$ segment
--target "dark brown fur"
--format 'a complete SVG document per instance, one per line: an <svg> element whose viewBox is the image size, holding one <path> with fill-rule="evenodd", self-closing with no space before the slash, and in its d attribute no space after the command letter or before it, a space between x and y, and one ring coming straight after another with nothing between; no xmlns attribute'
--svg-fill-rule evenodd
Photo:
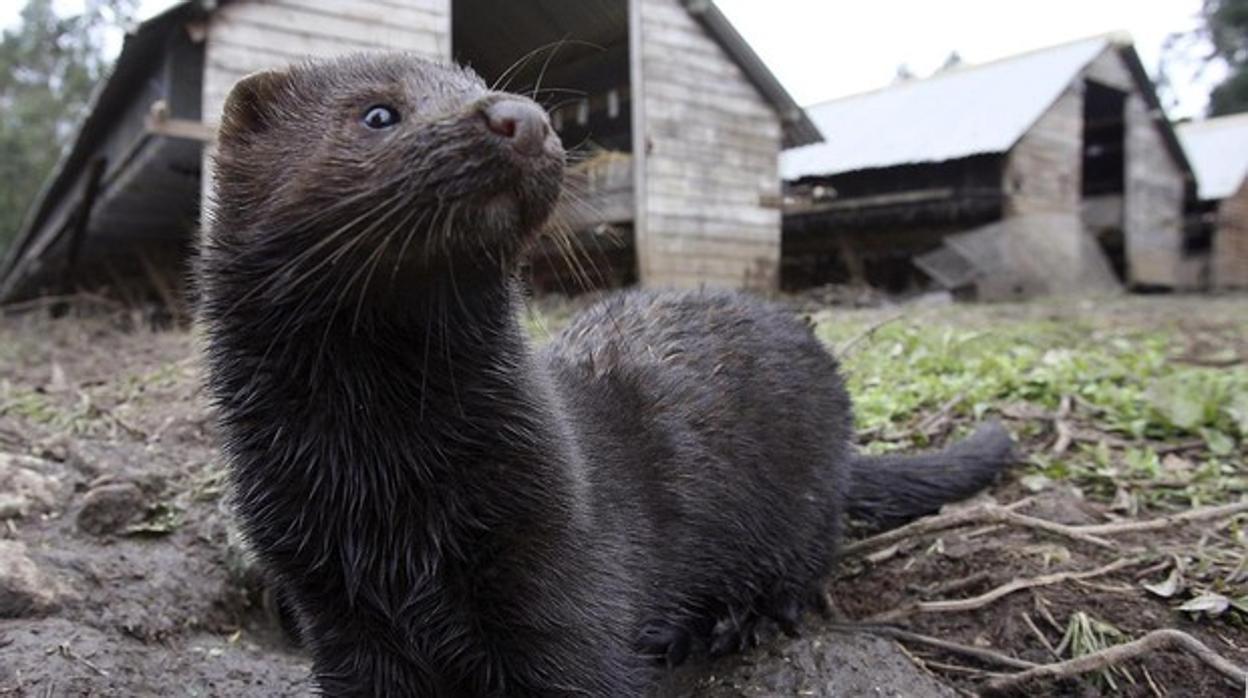
<svg viewBox="0 0 1248 698"><path fill-rule="evenodd" d="M559 196L562 151L523 157L482 123L482 111L499 98L469 72L400 55L362 56L252 77L233 90L221 133L214 210L198 271L209 385L220 415L240 519L252 545L293 601L321 689L332 696L637 696L646 689L659 658L678 663L691 651L736 649L765 618L790 631L829 573L845 507L892 521L919 514L980 488L1006 462L1009 438L987 431L948 456L869 462L851 451L851 406L834 361L804 324L782 310L744 296L721 292L626 293L587 311L539 352L521 330L513 271ZM378 101L397 106L404 121L382 134L361 127L360 114Z"/></svg>

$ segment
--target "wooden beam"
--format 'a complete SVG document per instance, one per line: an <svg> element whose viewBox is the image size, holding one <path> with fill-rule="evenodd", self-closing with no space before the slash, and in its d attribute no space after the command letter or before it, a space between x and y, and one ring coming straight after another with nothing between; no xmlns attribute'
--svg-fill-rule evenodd
<svg viewBox="0 0 1248 698"><path fill-rule="evenodd" d="M812 199L800 199L785 206L785 214L796 215L855 209L927 202L954 198L958 192L952 187L944 187L866 196L823 202L817 202Z"/></svg>
<svg viewBox="0 0 1248 698"><path fill-rule="evenodd" d="M638 278L641 284L646 285L652 276L648 222L647 161L650 148L645 107L645 73L642 60L644 47L643 39L642 0L628 0L629 24L629 74L631 86L632 136L634 211L634 236L638 270Z"/></svg>
<svg viewBox="0 0 1248 698"><path fill-rule="evenodd" d="M150 111L145 120L145 127L148 134L159 136L199 141L205 143L210 143L216 141L216 128L199 121L169 117L168 105L162 99L152 103Z"/></svg>

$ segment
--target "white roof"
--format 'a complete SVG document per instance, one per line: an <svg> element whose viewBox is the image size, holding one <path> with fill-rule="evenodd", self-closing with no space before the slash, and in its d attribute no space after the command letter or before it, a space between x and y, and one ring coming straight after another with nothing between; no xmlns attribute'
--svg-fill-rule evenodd
<svg viewBox="0 0 1248 698"><path fill-rule="evenodd" d="M1180 124L1176 131L1196 175L1199 199L1204 200L1223 199L1235 192L1248 174L1248 113Z"/></svg>
<svg viewBox="0 0 1248 698"><path fill-rule="evenodd" d="M901 83L880 90L813 105L806 110L825 138L825 142L788 150L781 156L781 173L786 180L913 163L937 162L979 154L1007 152L1086 66L1116 40L1108 36L1098 36L975 66L959 67L926 79Z"/></svg>

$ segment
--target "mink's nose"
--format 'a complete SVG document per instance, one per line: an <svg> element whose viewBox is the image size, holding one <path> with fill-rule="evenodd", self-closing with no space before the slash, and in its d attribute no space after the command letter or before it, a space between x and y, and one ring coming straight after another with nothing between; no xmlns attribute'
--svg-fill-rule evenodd
<svg viewBox="0 0 1248 698"><path fill-rule="evenodd" d="M542 153L547 139L553 134L546 113L536 104L527 100L511 99L504 99L493 103L484 109L484 116L490 131L508 140L516 151L527 156L536 156Z"/></svg>

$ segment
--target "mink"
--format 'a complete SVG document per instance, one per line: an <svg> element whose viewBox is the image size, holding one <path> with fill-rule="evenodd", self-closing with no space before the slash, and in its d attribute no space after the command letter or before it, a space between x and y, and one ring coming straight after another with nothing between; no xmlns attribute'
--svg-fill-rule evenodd
<svg viewBox="0 0 1248 698"><path fill-rule="evenodd" d="M528 98L493 91L471 71L396 52L312 62L246 77L229 94L219 134L213 195L196 269L206 382L219 423L236 514L248 542L289 600L322 693L335 696L642 696L664 666L698 653L740 650L768 623L795 634L802 614L820 601L847 514L893 525L980 490L1011 460L1012 439L995 423L940 453L869 458L853 448L852 405L837 363L803 320L784 308L742 293L707 290L622 292L583 312L544 346L536 347L519 318L525 307L517 272L560 199L565 154L542 109Z"/></svg>

